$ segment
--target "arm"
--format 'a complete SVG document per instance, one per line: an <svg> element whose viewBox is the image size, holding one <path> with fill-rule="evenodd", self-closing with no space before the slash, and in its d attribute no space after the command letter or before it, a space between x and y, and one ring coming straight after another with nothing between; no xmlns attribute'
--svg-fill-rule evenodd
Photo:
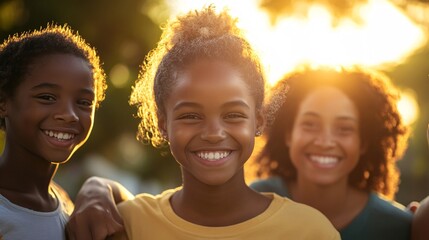
<svg viewBox="0 0 429 240"><path fill-rule="evenodd" d="M422 200L414 215L412 227L412 239L415 240L420 240L427 239L429 232L428 228L429 224L429 196Z"/></svg>
<svg viewBox="0 0 429 240"><path fill-rule="evenodd" d="M108 179L97 177L91 177L85 181L76 198L75 208L66 227L66 233L69 240L80 239L87 239L100 240L119 232L124 231L122 219L120 216L116 205L125 200L132 199L133 195L124 187L120 184L114 181Z"/></svg>
<svg viewBox="0 0 429 240"><path fill-rule="evenodd" d="M429 222L429 196L428 196L419 203L415 204L416 206L413 212L415 213L414 215L412 227L412 239L415 240L427 239L427 237L429 234L429 228L428 230ZM429 125L428 123L427 134L427 138L428 144L429 146Z"/></svg>

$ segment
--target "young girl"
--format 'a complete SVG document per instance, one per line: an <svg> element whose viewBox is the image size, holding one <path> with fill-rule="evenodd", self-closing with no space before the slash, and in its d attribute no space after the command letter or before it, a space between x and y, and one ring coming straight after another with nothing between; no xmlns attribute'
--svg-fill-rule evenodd
<svg viewBox="0 0 429 240"><path fill-rule="evenodd" d="M339 231L343 240L356 239L409 239L410 234L411 214L398 204L391 201L397 189L399 176L395 161L401 156L406 144L407 132L396 107L397 96L394 88L389 84L388 79L379 74L367 72L354 68L337 71L326 69L297 71L280 81L272 90L268 111L274 114L272 123L266 134L266 140L261 152L255 159L257 176L269 178L250 184L253 189L263 192L273 192L313 207L324 213Z"/></svg>
<svg viewBox="0 0 429 240"><path fill-rule="evenodd" d="M274 194L260 194L250 189L245 183L243 166L253 151L255 136L259 136L263 127L262 104L264 96L264 83L259 63L253 51L236 26L235 21L225 12L217 15L211 6L200 11L194 11L180 17L166 27L158 46L149 56L142 73L133 90L131 97L131 103L138 105L139 115L142 119L139 130L140 138L159 146L166 140L174 157L181 167L183 183L182 187L165 191L159 195L140 194L133 199L121 203L118 207L125 224L126 234L129 239L330 239L339 239L339 234L322 214L302 204L298 204Z"/></svg>
<svg viewBox="0 0 429 240"><path fill-rule="evenodd" d="M103 100L106 87L104 74L94 49L87 45L83 39L69 28L51 25L44 29L10 37L0 47L0 126L5 132L5 149L0 159L0 239L33 239L37 240L54 239L65 239L65 224L73 206L65 192L51 180L60 164L66 162L79 147L87 140L93 125L95 107Z"/></svg>

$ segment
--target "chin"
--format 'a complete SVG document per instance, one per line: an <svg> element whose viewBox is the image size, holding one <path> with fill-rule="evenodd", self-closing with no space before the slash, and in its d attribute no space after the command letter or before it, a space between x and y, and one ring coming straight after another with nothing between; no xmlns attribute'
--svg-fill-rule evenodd
<svg viewBox="0 0 429 240"><path fill-rule="evenodd" d="M229 178L220 178L212 177L214 178L208 178L200 179L198 180L206 185L213 186L220 186L225 184L231 179Z"/></svg>

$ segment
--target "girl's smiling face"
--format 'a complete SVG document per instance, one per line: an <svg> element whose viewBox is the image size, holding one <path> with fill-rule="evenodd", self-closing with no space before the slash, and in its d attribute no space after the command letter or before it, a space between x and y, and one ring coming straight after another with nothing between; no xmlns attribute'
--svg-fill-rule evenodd
<svg viewBox="0 0 429 240"><path fill-rule="evenodd" d="M290 149L290 155L292 162L297 170L297 177L298 181L302 181L311 182L318 185L328 185L340 182L347 182L348 176L358 163L360 156L363 152L360 136L359 114L355 105L348 96L338 89L334 87L325 86L316 89L308 93L299 106L294 122L292 133L286 135L286 143Z"/></svg>
<svg viewBox="0 0 429 240"><path fill-rule="evenodd" d="M28 68L28 72L12 96L2 102L2 109L6 122L6 134L7 142L16 152L25 153L32 157L20 155L24 159L39 158L54 163L60 163L66 161L86 140L93 126L95 96L94 83L91 70L87 62L82 59L69 54L54 54L38 57Z"/></svg>
<svg viewBox="0 0 429 240"><path fill-rule="evenodd" d="M212 185L220 185L225 183L235 176L243 177L243 166L253 151L255 132L263 126L263 119L261 113L256 108L254 98L251 94L248 86L237 71L228 64L217 61L204 60L194 63L179 73L173 90L165 102L165 112L159 119L160 128L167 134L172 154L181 166L186 185L186 179L195 179L205 184Z"/></svg>

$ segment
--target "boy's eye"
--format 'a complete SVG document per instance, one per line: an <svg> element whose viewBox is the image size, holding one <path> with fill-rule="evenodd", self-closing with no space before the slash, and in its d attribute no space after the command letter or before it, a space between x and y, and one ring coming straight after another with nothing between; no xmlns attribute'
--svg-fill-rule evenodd
<svg viewBox="0 0 429 240"><path fill-rule="evenodd" d="M87 107L92 107L94 105L93 101L85 99L81 99L83 100L79 100L78 103L80 105Z"/></svg>

